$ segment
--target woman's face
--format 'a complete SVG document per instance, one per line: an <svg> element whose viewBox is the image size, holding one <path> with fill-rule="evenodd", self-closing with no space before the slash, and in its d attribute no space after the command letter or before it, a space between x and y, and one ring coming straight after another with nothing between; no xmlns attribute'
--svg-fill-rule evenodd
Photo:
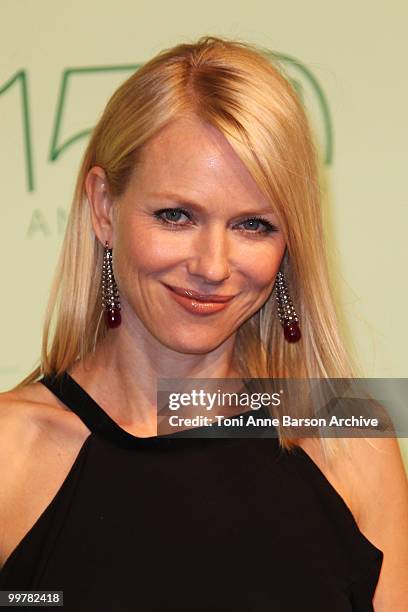
<svg viewBox="0 0 408 612"><path fill-rule="evenodd" d="M181 118L170 124L148 142L124 195L113 203L113 228L109 243L113 246L113 266L122 306L122 321L137 326L141 324L162 344L178 352L198 354L209 352L219 346L262 306L269 296L285 249L285 243L275 215L246 168L222 134L213 127L193 118ZM233 296L223 304L211 302L212 298L180 297L174 290L190 290L202 295Z"/></svg>

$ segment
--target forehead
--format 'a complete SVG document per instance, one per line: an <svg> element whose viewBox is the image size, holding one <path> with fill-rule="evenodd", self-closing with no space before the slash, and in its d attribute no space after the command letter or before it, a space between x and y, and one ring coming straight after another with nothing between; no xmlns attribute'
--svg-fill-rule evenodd
<svg viewBox="0 0 408 612"><path fill-rule="evenodd" d="M183 117L172 121L148 141L142 150L134 177L134 184L138 189L171 191L183 189L207 196L223 194L227 197L237 197L244 200L254 200L258 204L270 208L270 205L246 167L222 133L213 126L193 117Z"/></svg>

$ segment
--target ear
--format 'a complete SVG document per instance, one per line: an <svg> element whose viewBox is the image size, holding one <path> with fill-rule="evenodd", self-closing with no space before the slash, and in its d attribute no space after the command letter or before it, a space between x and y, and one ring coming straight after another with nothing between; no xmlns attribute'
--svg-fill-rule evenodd
<svg viewBox="0 0 408 612"><path fill-rule="evenodd" d="M104 170L98 166L93 166L88 173L85 182L85 188L90 209L92 224L96 236L103 246L108 242L110 247L112 246L113 226L112 220L113 218L113 202L109 192L106 174Z"/></svg>

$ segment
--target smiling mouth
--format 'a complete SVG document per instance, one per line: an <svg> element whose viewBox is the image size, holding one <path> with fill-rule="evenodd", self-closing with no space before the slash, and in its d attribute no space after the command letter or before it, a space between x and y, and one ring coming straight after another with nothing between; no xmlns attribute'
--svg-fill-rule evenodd
<svg viewBox="0 0 408 612"><path fill-rule="evenodd" d="M195 316L203 316L214 315L228 308L231 301L234 296L225 296L210 294L200 294L192 290L163 284L169 292L169 294L174 301L186 311Z"/></svg>
<svg viewBox="0 0 408 612"><path fill-rule="evenodd" d="M166 287L178 295L198 302L207 303L226 303L230 301L235 295L229 295L205 294L199 293L191 289L173 286L163 283Z"/></svg>

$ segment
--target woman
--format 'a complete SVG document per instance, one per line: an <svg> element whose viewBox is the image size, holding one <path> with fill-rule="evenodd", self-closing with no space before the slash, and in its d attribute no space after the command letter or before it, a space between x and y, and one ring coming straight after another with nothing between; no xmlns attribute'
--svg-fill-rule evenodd
<svg viewBox="0 0 408 612"><path fill-rule="evenodd" d="M206 36L193 44L182 44L158 54L117 89L96 126L84 156L46 317L40 366L1 398L1 589L64 590L64 610L270 610L403 611L407 603L408 523L406 478L396 439L350 440L348 452L330 439L292 439L279 430L279 439L157 437L156 383L160 377L203 378L277 377L288 378L352 377L356 371L341 341L332 298L324 253L315 151L303 107L279 67L252 45Z"/></svg>

